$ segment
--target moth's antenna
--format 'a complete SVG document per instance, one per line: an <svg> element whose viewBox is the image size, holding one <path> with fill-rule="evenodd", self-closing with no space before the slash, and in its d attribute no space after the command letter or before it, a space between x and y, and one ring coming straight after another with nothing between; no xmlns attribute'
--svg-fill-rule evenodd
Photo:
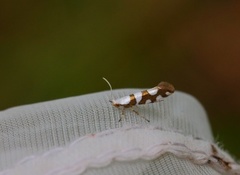
<svg viewBox="0 0 240 175"><path fill-rule="evenodd" d="M106 81L110 88L111 92L111 99L113 99L112 88L111 84L110 83L106 78L102 77L104 81L105 80Z"/></svg>

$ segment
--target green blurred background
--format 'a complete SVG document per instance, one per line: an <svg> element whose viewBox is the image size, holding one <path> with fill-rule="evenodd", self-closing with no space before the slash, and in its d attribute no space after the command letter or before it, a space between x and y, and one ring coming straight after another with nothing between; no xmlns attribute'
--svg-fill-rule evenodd
<svg viewBox="0 0 240 175"><path fill-rule="evenodd" d="M106 83L102 80L102 76L106 77L111 83L114 89L121 88L141 88L152 87L163 80L173 83L177 89L191 94L200 100L207 110L216 140L220 142L232 154L240 159L240 152L238 148L240 144L239 134L240 114L239 104L240 92L240 1L224 0L209 1L191 0L150 0L146 1L140 0L94 0L90 1L82 0L61 0L57 1L51 0L32 1L28 0L2 0L0 4L0 74L1 78L0 95L0 109L3 110L10 107L72 96L101 91L109 89Z"/></svg>

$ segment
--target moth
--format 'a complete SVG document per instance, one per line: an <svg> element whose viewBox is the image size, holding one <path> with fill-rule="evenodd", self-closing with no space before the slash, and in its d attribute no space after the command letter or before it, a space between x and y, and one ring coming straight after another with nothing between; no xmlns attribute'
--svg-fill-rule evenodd
<svg viewBox="0 0 240 175"><path fill-rule="evenodd" d="M134 106L146 104L151 103L159 102L163 100L165 98L169 96L174 93L175 89L173 85L167 82L160 82L158 85L150 89L145 90L138 92L119 98L110 100L110 101L114 107L121 108L122 110L122 115L119 120L119 122L122 120L125 115L124 114L124 110L127 108L129 108L135 113L139 116L143 118L147 121L150 122L150 120L149 120L143 116L139 115L139 113L135 110L133 108ZM112 92L112 88L111 85L108 81L108 80L103 77L103 78L108 84Z"/></svg>

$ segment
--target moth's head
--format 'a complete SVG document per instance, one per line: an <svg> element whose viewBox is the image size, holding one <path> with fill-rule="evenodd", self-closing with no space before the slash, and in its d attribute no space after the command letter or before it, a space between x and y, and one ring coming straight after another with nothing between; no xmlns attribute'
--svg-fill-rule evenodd
<svg viewBox="0 0 240 175"><path fill-rule="evenodd" d="M109 102L111 102L113 106L118 107L121 105L117 103L116 104L115 100L109 100Z"/></svg>
<svg viewBox="0 0 240 175"><path fill-rule="evenodd" d="M175 89L173 85L167 82L160 82L157 87L158 87L158 89L162 91L162 96L165 97L171 95L173 92L174 94Z"/></svg>

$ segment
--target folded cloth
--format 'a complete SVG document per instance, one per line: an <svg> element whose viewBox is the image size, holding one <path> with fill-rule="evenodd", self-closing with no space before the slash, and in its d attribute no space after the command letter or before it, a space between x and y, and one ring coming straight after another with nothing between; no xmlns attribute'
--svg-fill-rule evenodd
<svg viewBox="0 0 240 175"><path fill-rule="evenodd" d="M109 101L110 95L108 91L91 94L17 107L0 112L0 175L77 175L81 174L88 175L104 175L108 174L115 175L133 175L138 174L145 175L167 175L176 174L181 175L185 174L198 175L240 174L240 166L225 152L215 144L213 138L205 110L195 98L185 93L177 92L158 103L139 105L135 109L140 114L138 115L129 109L124 109L125 117L121 122L118 122L122 112L119 108L114 107ZM121 97L139 91L139 89L123 89L112 91L115 97ZM148 122L139 116L147 118L151 121Z"/></svg>

